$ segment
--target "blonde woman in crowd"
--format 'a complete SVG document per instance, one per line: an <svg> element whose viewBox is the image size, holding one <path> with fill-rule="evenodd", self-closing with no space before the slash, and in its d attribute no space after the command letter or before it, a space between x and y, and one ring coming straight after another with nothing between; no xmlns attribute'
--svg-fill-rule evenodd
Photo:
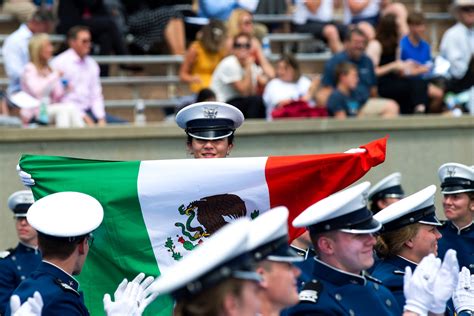
<svg viewBox="0 0 474 316"><path fill-rule="evenodd" d="M30 58L30 62L25 67L21 79L21 89L33 97L45 103L48 117L48 121L54 121L57 127L65 128L70 127L83 127L85 124L82 118L81 114L73 104L65 103L61 103L61 99L64 95L67 89L61 80L61 72L52 70L48 63L52 56L53 52L53 47L47 34L41 33L32 37L28 46ZM23 108L19 111L24 124L35 123L39 122L40 107L27 109Z"/></svg>
<svg viewBox="0 0 474 316"><path fill-rule="evenodd" d="M254 59L256 64L262 68L264 74L271 80L275 75L275 71L273 67L264 54L261 44L255 35L253 18L252 14L248 11L244 9L234 9L227 23L228 36L227 41L228 52L232 51L233 41L234 37L240 33L244 33L251 36L251 43L250 54Z"/></svg>

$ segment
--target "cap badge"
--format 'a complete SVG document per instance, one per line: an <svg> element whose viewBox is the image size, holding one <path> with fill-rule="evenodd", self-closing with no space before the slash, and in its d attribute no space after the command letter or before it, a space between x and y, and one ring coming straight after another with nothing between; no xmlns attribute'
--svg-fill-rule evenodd
<svg viewBox="0 0 474 316"><path fill-rule="evenodd" d="M214 119L217 117L218 112L217 107L212 108L206 107L204 107L203 114L205 118L209 118Z"/></svg>
<svg viewBox="0 0 474 316"><path fill-rule="evenodd" d="M447 174L449 177L453 177L454 176L456 172L456 168L454 167L447 167Z"/></svg>

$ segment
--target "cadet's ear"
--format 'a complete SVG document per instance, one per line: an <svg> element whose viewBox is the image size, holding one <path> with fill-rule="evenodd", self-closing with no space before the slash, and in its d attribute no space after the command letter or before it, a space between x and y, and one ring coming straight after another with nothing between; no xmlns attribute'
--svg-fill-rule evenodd
<svg viewBox="0 0 474 316"><path fill-rule="evenodd" d="M263 288L268 288L268 284L266 276L267 276L267 270L262 267L263 266L258 266L255 271L262 277L262 279L259 284Z"/></svg>
<svg viewBox="0 0 474 316"><path fill-rule="evenodd" d="M334 241L330 238L327 236L323 235L319 237L317 241L318 250L320 253L327 254L333 254L334 252Z"/></svg>
<svg viewBox="0 0 474 316"><path fill-rule="evenodd" d="M235 294L231 293L228 293L224 296L223 301L223 309L224 314L231 315L238 315L239 309L239 305L240 303L238 298Z"/></svg>
<svg viewBox="0 0 474 316"><path fill-rule="evenodd" d="M84 238L78 245L78 250L80 255L85 254L85 248L88 241L87 238Z"/></svg>
<svg viewBox="0 0 474 316"><path fill-rule="evenodd" d="M412 247L413 249L414 243L412 238L411 238L405 242L404 245L411 249Z"/></svg>

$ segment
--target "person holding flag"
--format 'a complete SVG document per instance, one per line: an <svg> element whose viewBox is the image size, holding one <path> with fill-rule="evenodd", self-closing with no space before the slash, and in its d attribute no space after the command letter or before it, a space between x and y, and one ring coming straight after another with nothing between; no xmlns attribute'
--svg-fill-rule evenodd
<svg viewBox="0 0 474 316"><path fill-rule="evenodd" d="M192 104L180 110L176 116L176 122L178 126L184 129L187 135L187 148L190 154L197 158L224 158L229 155L234 145L233 142L235 130L241 126L244 120L244 116L240 110L229 104L221 102L214 102L201 102Z"/></svg>

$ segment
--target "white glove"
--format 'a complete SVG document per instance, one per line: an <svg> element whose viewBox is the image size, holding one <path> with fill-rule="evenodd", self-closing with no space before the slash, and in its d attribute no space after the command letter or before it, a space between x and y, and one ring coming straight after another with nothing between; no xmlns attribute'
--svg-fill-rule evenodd
<svg viewBox="0 0 474 316"><path fill-rule="evenodd" d="M28 298L28 300L22 304L21 303L19 296L15 295L11 296L10 300L11 316L40 316L42 311L43 303L41 295L39 292L35 291L32 297Z"/></svg>
<svg viewBox="0 0 474 316"><path fill-rule="evenodd" d="M154 277L147 277L144 281L145 275L144 273L139 273L132 282L128 282L125 278L118 286L114 294L115 301L113 303L109 294L105 294L103 299L104 307L107 316L115 316L130 315L137 316L141 315L146 307L155 299L157 295L147 295L145 291L153 283Z"/></svg>
<svg viewBox="0 0 474 316"><path fill-rule="evenodd" d="M411 268L408 265L405 269L404 282L404 294L406 301L404 308L405 311L410 311L416 313L421 316L426 316L431 305L432 305L435 281L436 275L441 265L441 260L436 258L433 254L431 254L423 258L412 274Z"/></svg>
<svg viewBox="0 0 474 316"><path fill-rule="evenodd" d="M25 187L26 186L29 187L29 186L33 186L35 185L35 181L30 174L22 170L20 166L18 165L17 164L16 169L17 171L21 181Z"/></svg>
<svg viewBox="0 0 474 316"><path fill-rule="evenodd" d="M364 153L368 151L364 148L352 148L344 152L345 153L353 154L354 153Z"/></svg>
<svg viewBox="0 0 474 316"><path fill-rule="evenodd" d="M470 275L469 268L463 267L459 274L459 278L457 286L454 292L452 297L455 309L458 315L461 311L469 310L467 311L474 311L474 274Z"/></svg>
<svg viewBox="0 0 474 316"><path fill-rule="evenodd" d="M446 253L442 264L436 275L434 288L436 289L433 294L433 299L430 311L434 313L441 314L445 312L446 308L446 303L451 297L458 283L459 271L459 266L455 250L449 249Z"/></svg>

